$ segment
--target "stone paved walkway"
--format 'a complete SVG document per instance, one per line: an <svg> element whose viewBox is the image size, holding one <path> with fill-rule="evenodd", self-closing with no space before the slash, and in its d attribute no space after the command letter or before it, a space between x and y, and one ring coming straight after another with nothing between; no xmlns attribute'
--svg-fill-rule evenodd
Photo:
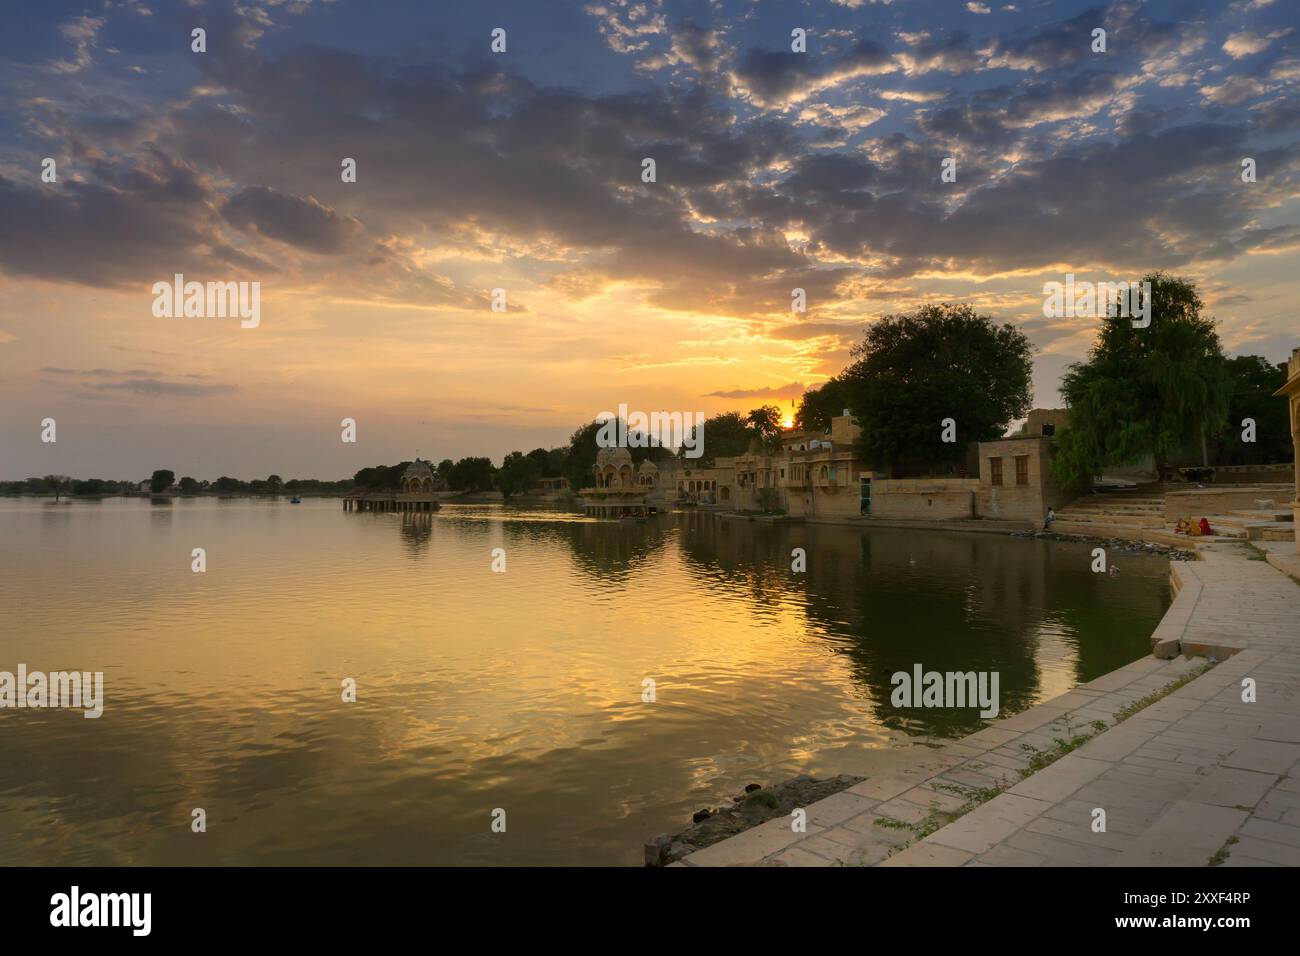
<svg viewBox="0 0 1300 956"><path fill-rule="evenodd" d="M1230 657L1119 723L1115 718L1125 707L1207 667L1205 657L1144 658L945 747L915 767L868 780L807 808L807 832L795 834L788 819L777 819L693 854L674 865L923 865L1207 865L1215 855L1226 865L1300 865L1300 586L1263 560L1249 560L1247 546L1212 544L1202 547L1202 560L1172 565L1178 593L1152 642L1181 642L1180 651ZM1033 753L1084 734L1094 738L1023 779ZM1256 680L1257 703L1242 702L1242 680ZM1094 810L1105 810L1106 832L1093 832ZM943 814L973 808L950 822Z"/></svg>

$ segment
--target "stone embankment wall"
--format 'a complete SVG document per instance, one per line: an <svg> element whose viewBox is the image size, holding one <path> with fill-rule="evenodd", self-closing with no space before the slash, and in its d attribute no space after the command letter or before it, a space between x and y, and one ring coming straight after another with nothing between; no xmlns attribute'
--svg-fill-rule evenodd
<svg viewBox="0 0 1300 956"><path fill-rule="evenodd" d="M979 479L924 479L877 479L873 481L871 513L873 518L891 518L937 520L968 519L976 516L976 499L980 484Z"/></svg>

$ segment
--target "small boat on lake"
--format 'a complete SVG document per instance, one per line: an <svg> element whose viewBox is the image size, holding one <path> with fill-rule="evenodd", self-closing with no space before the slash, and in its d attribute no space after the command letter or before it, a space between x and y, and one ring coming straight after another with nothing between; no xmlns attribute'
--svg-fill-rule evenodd
<svg viewBox="0 0 1300 956"><path fill-rule="evenodd" d="M292 504L300 504L301 500L298 496L294 495L296 496L291 497L290 502Z"/></svg>

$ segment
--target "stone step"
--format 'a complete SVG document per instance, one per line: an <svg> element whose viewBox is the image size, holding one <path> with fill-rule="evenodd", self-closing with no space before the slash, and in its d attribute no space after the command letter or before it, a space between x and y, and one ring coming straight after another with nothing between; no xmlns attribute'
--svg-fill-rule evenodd
<svg viewBox="0 0 1300 956"><path fill-rule="evenodd" d="M1152 506L1121 504L1095 504L1081 505L1073 503L1061 509L1062 511L1124 513L1141 513L1164 514L1164 506Z"/></svg>
<svg viewBox="0 0 1300 956"><path fill-rule="evenodd" d="M1077 499L1075 503L1092 502L1121 503L1161 506L1164 501L1164 497L1154 497L1130 495L1118 495L1098 494L1096 495L1085 495Z"/></svg>
<svg viewBox="0 0 1300 956"><path fill-rule="evenodd" d="M1252 518L1262 521L1287 522L1293 521L1293 512L1285 509L1241 509L1227 511L1227 516Z"/></svg>
<svg viewBox="0 0 1300 956"><path fill-rule="evenodd" d="M1062 513L1057 514L1057 520L1085 524L1094 524L1108 526L1113 525L1161 528L1166 524L1162 516L1150 515L1122 515Z"/></svg>

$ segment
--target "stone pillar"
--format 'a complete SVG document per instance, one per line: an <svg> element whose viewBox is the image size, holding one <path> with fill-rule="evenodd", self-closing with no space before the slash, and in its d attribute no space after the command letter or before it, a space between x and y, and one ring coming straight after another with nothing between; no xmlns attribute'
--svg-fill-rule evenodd
<svg viewBox="0 0 1300 956"><path fill-rule="evenodd" d="M1291 434L1295 452L1293 468L1294 488L1294 497L1292 506L1294 522L1296 529L1296 550L1300 553L1300 347L1292 350L1288 365L1288 379L1285 385L1274 394L1279 397L1285 397L1289 404Z"/></svg>

